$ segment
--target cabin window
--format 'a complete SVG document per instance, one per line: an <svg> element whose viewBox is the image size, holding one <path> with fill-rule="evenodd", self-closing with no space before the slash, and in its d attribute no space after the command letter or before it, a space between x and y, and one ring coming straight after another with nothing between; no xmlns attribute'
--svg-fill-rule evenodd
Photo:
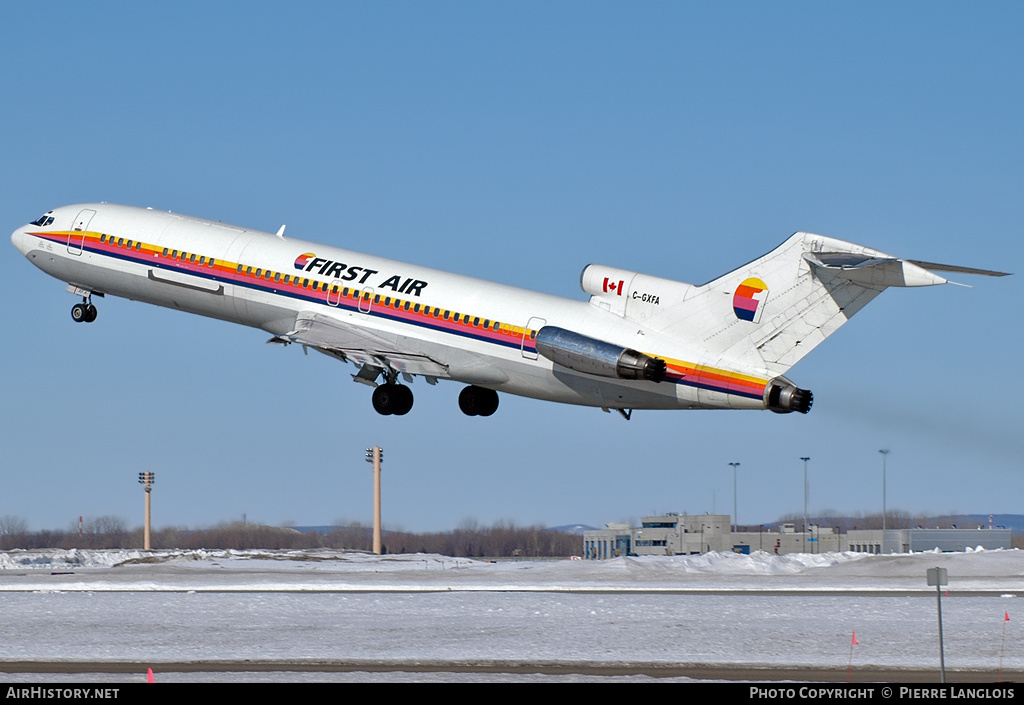
<svg viewBox="0 0 1024 705"><path fill-rule="evenodd" d="M242 264L238 264L237 267L237 273L241 274L243 271L243 266Z"/></svg>
<svg viewBox="0 0 1024 705"><path fill-rule="evenodd" d="M421 309L421 305L417 303L413 307L413 312L415 313L419 313Z"/></svg>
<svg viewBox="0 0 1024 705"><path fill-rule="evenodd" d="M257 278L261 278L262 276L262 269L258 267L255 271L255 277Z"/></svg>
<svg viewBox="0 0 1024 705"><path fill-rule="evenodd" d="M205 264L205 256L201 256L199 259L199 264L202 266L206 265Z"/></svg>
<svg viewBox="0 0 1024 705"><path fill-rule="evenodd" d="M168 248L163 248L162 255L165 257L167 257L169 253Z"/></svg>
<svg viewBox="0 0 1024 705"><path fill-rule="evenodd" d="M124 244L124 238L118 238L117 246L121 248Z"/></svg>
<svg viewBox="0 0 1024 705"><path fill-rule="evenodd" d="M106 239L107 236L105 234L101 234L100 241L100 243L104 243Z"/></svg>
<svg viewBox="0 0 1024 705"><path fill-rule="evenodd" d="M194 253L190 255L189 262L194 264L197 260L197 256Z"/></svg>
<svg viewBox="0 0 1024 705"><path fill-rule="evenodd" d="M171 254L172 259L177 259L178 255L178 251L177 250L173 250Z"/></svg>
<svg viewBox="0 0 1024 705"><path fill-rule="evenodd" d="M478 327L480 324L480 319L479 317L475 317L473 320L473 326Z"/></svg>
<svg viewBox="0 0 1024 705"><path fill-rule="evenodd" d="M131 240L127 240L126 244L126 248L130 250L131 249L133 248L133 241Z"/></svg>
<svg viewBox="0 0 1024 705"><path fill-rule="evenodd" d="M281 280L281 274L279 273L274 273L274 278L275 282L280 282Z"/></svg>
<svg viewBox="0 0 1024 705"><path fill-rule="evenodd" d="M374 304L379 304L381 300L381 299L380 295L375 295L373 299Z"/></svg>

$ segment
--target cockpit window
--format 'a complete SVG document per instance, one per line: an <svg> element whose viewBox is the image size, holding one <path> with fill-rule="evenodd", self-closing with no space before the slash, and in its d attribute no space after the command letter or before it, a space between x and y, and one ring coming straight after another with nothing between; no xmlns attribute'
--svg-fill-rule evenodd
<svg viewBox="0 0 1024 705"><path fill-rule="evenodd" d="M49 211L35 221L33 221L29 224L39 227L43 227L51 225L54 221L53 215L49 215L53 212Z"/></svg>

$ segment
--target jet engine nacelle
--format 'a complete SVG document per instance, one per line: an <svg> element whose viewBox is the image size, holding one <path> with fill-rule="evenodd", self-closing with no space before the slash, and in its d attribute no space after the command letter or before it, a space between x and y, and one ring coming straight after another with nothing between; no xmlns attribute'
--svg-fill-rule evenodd
<svg viewBox="0 0 1024 705"><path fill-rule="evenodd" d="M666 377L666 361L633 350L595 339L564 329L552 326L544 326L537 333L535 342L538 353L547 359L573 370L605 377L660 382Z"/></svg>
<svg viewBox="0 0 1024 705"><path fill-rule="evenodd" d="M777 413L789 413L795 411L805 414L809 411L813 403L813 395L810 390L800 389L786 378L778 377L769 382L765 390L765 403L768 409Z"/></svg>

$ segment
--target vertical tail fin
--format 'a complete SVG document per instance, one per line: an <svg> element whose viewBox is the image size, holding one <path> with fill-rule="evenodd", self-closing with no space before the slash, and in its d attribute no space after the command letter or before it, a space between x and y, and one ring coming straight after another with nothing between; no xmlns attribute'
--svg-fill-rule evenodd
<svg viewBox="0 0 1024 705"><path fill-rule="evenodd" d="M999 276L1003 273L900 259L856 244L809 233L796 233L772 252L702 286L688 288L683 299L644 321L649 327L676 338L690 340L709 352L720 366L758 371L768 376L782 375L888 286L922 286L944 284L948 280L930 270Z"/></svg>

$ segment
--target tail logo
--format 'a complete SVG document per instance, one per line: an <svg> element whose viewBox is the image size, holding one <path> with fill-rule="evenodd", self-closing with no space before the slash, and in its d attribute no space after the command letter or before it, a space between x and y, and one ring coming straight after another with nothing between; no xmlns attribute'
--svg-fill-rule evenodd
<svg viewBox="0 0 1024 705"><path fill-rule="evenodd" d="M733 303L733 308L737 318L755 323L759 323L769 291L765 283L758 278L748 278L741 283L734 292Z"/></svg>

